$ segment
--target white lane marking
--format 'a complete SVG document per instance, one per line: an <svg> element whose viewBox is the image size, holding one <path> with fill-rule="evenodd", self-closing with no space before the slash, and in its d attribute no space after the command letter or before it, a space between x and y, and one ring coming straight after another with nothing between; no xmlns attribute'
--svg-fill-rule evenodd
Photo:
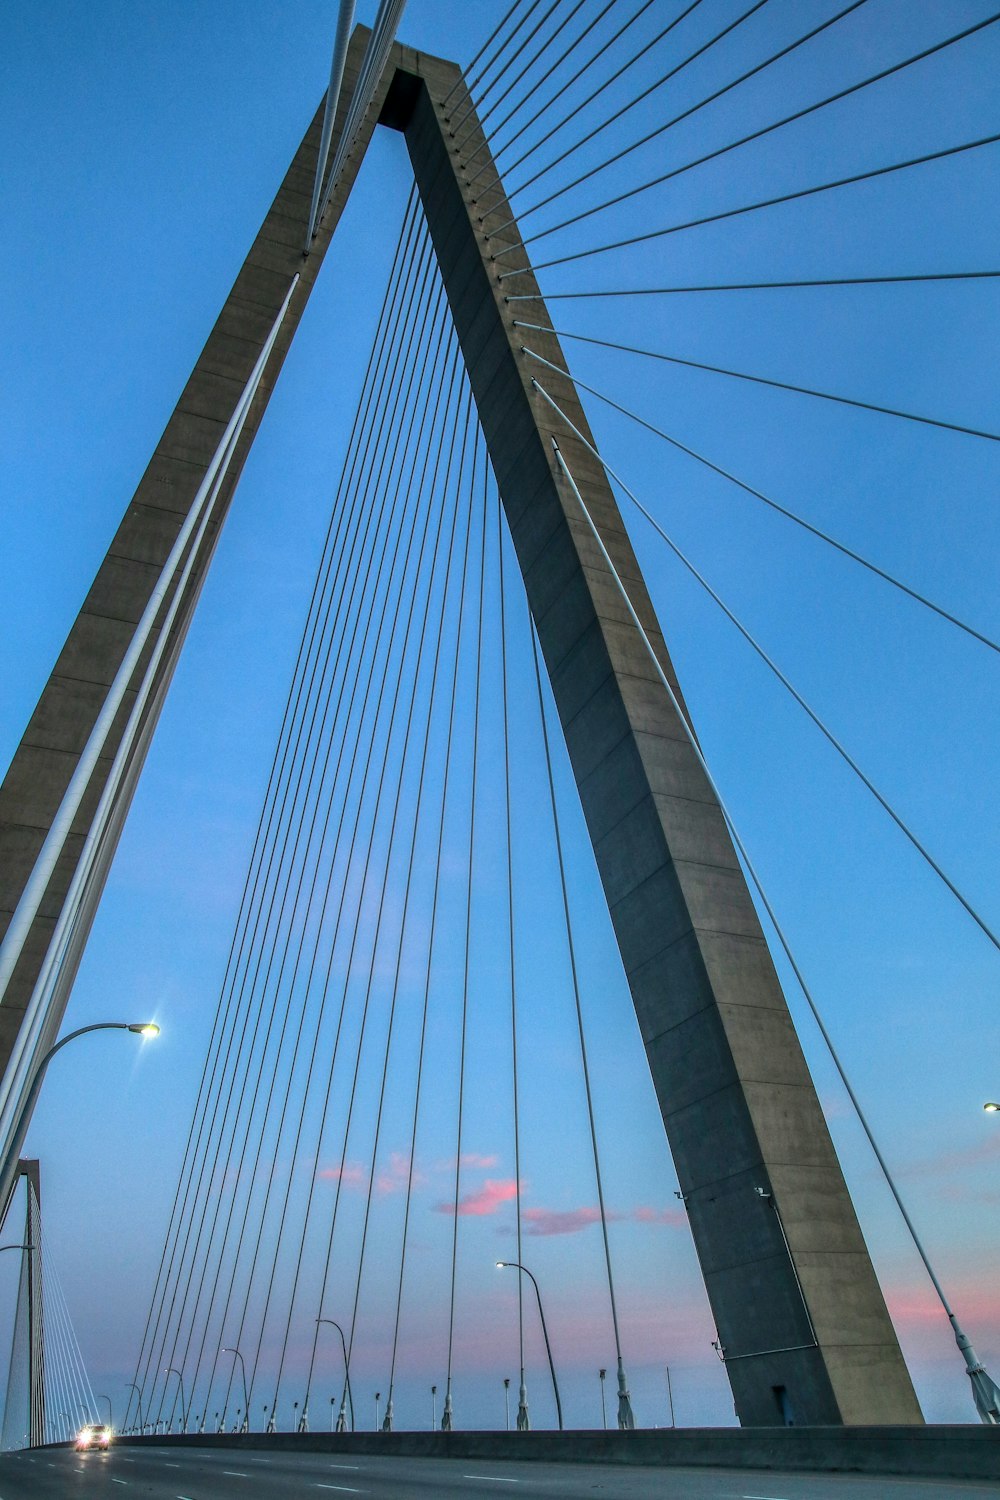
<svg viewBox="0 0 1000 1500"><path fill-rule="evenodd" d="M127 1485L128 1482L117 1478L112 1478L112 1482L117 1483L121 1485Z"/></svg>
<svg viewBox="0 0 1000 1500"><path fill-rule="evenodd" d="M462 1478L487 1482L515 1484L520 1482L519 1480L510 1478L480 1475L463 1475Z"/></svg>
<svg viewBox="0 0 1000 1500"><path fill-rule="evenodd" d="M174 1463L164 1462L163 1466L168 1467L173 1467L177 1468L182 1467L178 1464Z"/></svg>
<svg viewBox="0 0 1000 1500"><path fill-rule="evenodd" d="M190 1497L178 1495L175 1500L190 1500Z"/></svg>
<svg viewBox="0 0 1000 1500"><path fill-rule="evenodd" d="M249 1477L247 1473L240 1471L222 1471L223 1475L231 1477Z"/></svg>
<svg viewBox="0 0 1000 1500"><path fill-rule="evenodd" d="M317 1483L316 1487L340 1492L361 1493L365 1493L365 1491L352 1487L320 1483Z"/></svg>
<svg viewBox="0 0 1000 1500"><path fill-rule="evenodd" d="M356 1465L337 1463L332 1463L328 1466L338 1470L347 1470L358 1471L361 1466Z"/></svg>

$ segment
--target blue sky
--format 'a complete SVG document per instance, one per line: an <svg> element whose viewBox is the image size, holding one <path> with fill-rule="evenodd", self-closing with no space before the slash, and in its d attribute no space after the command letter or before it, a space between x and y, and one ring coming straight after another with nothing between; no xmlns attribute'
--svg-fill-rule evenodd
<svg viewBox="0 0 1000 1500"><path fill-rule="evenodd" d="M8 21L8 84L0 105L10 156L3 228L5 545L0 556L0 750L8 758L171 408L325 84L335 7L213 4L186 9L151 3L18 7ZM164 1029L154 1048L114 1035L88 1038L54 1065L28 1143L41 1158L47 1229L95 1386L121 1401L137 1347L295 648L409 184L402 140L377 136L247 467L127 827L65 1024L153 1013ZM625 501L621 502L706 751L962 1319L994 1374L1000 1363L1000 1307L992 1290L1000 1139L980 1103L997 1092L996 954ZM996 657L592 399L586 408L608 458L768 648L987 917L1000 921L995 865ZM570 343L574 372L997 637L996 444ZM999 332L991 282L551 303L556 327L793 381L997 431L1000 421L988 362ZM732 1409L688 1235L672 1218L674 1178L581 827L565 797L585 939L598 1099L607 1151L625 1338L640 1421L663 1420L666 1362L671 1363L679 1421L728 1422ZM899 175L543 272L545 291L996 267L996 146ZM534 247L540 260L957 143L994 130L998 27L864 93ZM922 7L875 1L622 165L523 221L532 231L751 130L985 17L985 2ZM787 991L927 1416L966 1420L971 1409L951 1337L792 985ZM596 1229L532 1238L573 1422L596 1420L596 1367L611 1364ZM564 984L559 1007L541 1013L524 1091L538 1144L525 1201L541 1212L585 1212L593 1202L579 1114L559 1113L573 1080ZM468 1219L486 1276L473 1275L462 1333L466 1420L502 1421L498 1379L511 1365L512 1289L490 1269L508 1208ZM832 3L774 1L670 85L669 106L685 107L838 9ZM468 59L494 21L478 8L411 0L401 34L422 48ZM425 1321L412 1328L405 1397L416 1411L440 1367L440 1287L429 1269ZM485 1161L469 1191L511 1180L506 1114L485 1094L468 1146ZM647 80L741 12L729 0L708 0L638 75ZM439 1255L436 1172L447 1155L444 1121L421 1167L427 1265ZM657 95L603 135L607 154L664 118ZM380 1325L358 1354L361 1390L384 1384ZM527 829L538 756L525 744L522 769ZM546 1397L538 1342L528 1345L539 1421ZM108 1183L94 1202L92 1163L103 1163ZM663 0L642 35L675 11ZM486 1034L476 1077L490 1076ZM521 213L542 185L514 198ZM621 108L634 80L608 99Z"/></svg>

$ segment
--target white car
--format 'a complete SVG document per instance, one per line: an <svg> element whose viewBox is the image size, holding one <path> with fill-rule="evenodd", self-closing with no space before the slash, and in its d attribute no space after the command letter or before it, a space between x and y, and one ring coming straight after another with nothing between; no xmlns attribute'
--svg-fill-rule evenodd
<svg viewBox="0 0 1000 1500"><path fill-rule="evenodd" d="M87 1424L80 1431L75 1441L75 1447L77 1451L87 1451L92 1450L105 1451L109 1449L111 1438L111 1431L108 1426L101 1424Z"/></svg>

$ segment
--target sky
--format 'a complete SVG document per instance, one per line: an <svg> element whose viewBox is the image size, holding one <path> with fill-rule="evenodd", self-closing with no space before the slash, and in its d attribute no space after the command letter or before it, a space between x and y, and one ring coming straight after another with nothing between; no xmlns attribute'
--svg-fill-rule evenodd
<svg viewBox="0 0 1000 1500"><path fill-rule="evenodd" d="M1 248L5 547L0 552L0 759L9 759L121 515L325 85L335 16L329 4L102 4L17 6L8 17L7 80L0 107L9 156ZM290 673L410 182L403 141L382 131L373 143L241 481L119 849L64 1024L155 1017L163 1032L154 1045L111 1033L81 1040L52 1067L26 1145L40 1157L46 1230L94 1388L125 1405ZM995 1290L1000 1135L981 1103L999 1093L996 996L1000 957L625 499L621 503L706 753L957 1312L995 1378L1000 1367L1000 1307ZM1000 922L992 767L997 733L996 656L586 393L585 406L606 458L700 567L995 928ZM566 340L573 372L997 639L996 443ZM550 302L555 327L1000 431L989 358L998 340L996 282L966 282ZM618 121L533 187L527 165L509 176L524 233L537 232L842 88L988 15L979 0L924 7L872 0L801 49L550 206L538 200L838 11L828 0L773 0L633 111L623 105L745 9L729 0L705 0L689 20L560 137L569 144L612 112ZM667 1422L665 1367L669 1363L678 1423L731 1423L732 1406L627 992L564 764L559 765L585 962L583 968L626 1353L640 1423ZM997 269L996 146L540 272L545 293L758 280ZM869 90L529 246L536 263L991 134L1000 30L993 27ZM543 1285L569 1422L599 1421L597 1368L613 1364L567 990L544 930L555 896L551 866L535 878L540 916L525 929L540 1001L529 1005L524 1094L534 1148L521 1173L533 1267ZM967 1383L947 1325L793 982L778 966L926 1416L969 1421ZM510 1101L492 1098L490 1031L475 1055L466 1230L470 1266L459 1325L462 1425L502 1423L502 1375L512 1375L514 1291L491 1265L511 1237ZM422 1304L408 1329L397 1407L422 1422L440 1369L444 1282L433 1272L447 1243L448 1110L439 1103L418 1161ZM501 10L410 0L400 34L419 48L468 60ZM382 1144L375 1278L392 1276L402 1138L391 1126ZM367 1403L385 1384L384 1328L373 1313L351 1369ZM537 732L519 745L522 862L540 802ZM530 1330L528 1375L539 1422L552 1419L536 1328ZM680 9L658 0L634 34L648 40ZM12 1315L15 1268L0 1264L0 1323ZM343 1185L349 1220L358 1203L348 1176L371 1165L359 1147ZM501 893L487 865L481 897L484 925ZM581 84L546 119L579 103Z"/></svg>

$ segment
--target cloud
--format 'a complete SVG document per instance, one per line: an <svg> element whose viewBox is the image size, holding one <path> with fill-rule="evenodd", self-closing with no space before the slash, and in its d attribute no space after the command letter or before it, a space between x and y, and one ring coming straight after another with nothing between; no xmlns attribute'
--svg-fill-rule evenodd
<svg viewBox="0 0 1000 1500"><path fill-rule="evenodd" d="M902 1331L913 1332L935 1327L950 1340L951 1334L941 1303L930 1285L890 1280L882 1289L893 1321ZM948 1288L949 1298L963 1322L980 1330L987 1330L994 1339L1000 1327L1000 1296L990 1288L964 1278L960 1281L952 1280Z"/></svg>
<svg viewBox="0 0 1000 1500"><path fill-rule="evenodd" d="M475 1152L463 1152L461 1156L461 1165L462 1169L478 1170L485 1170L497 1166L500 1158L495 1154L486 1154ZM432 1169L439 1173L454 1173L456 1165L456 1157L439 1160Z"/></svg>
<svg viewBox="0 0 1000 1500"><path fill-rule="evenodd" d="M1000 1159L1000 1132L966 1147L943 1151L932 1157L908 1164L896 1169L899 1175L923 1176L953 1173L967 1167L996 1162Z"/></svg>
<svg viewBox="0 0 1000 1500"><path fill-rule="evenodd" d="M535 1236L548 1236L578 1233L600 1222L600 1209L596 1206L585 1206L577 1209L564 1211L533 1208L524 1209L521 1216L528 1226L526 1233ZM647 1225L667 1225L671 1227L683 1227L686 1223L686 1215L682 1210L673 1208L657 1208L641 1205L626 1213L608 1210L606 1217L608 1222L628 1220Z"/></svg>
<svg viewBox="0 0 1000 1500"><path fill-rule="evenodd" d="M343 1167L337 1166L322 1168L317 1172L317 1177L321 1179L339 1181L348 1186L360 1186L364 1180L365 1173L362 1164L357 1162L347 1162Z"/></svg>
<svg viewBox="0 0 1000 1500"><path fill-rule="evenodd" d="M947 1182L940 1185L937 1191L942 1199L955 1203L974 1203L978 1205L1000 1205L1000 1188L984 1189L977 1187L973 1187L955 1182Z"/></svg>
<svg viewBox="0 0 1000 1500"><path fill-rule="evenodd" d="M657 1209L647 1206L638 1206L631 1212L630 1217L637 1222L645 1224L661 1224L673 1227L684 1227L687 1223L687 1215L683 1209L669 1207Z"/></svg>
<svg viewBox="0 0 1000 1500"><path fill-rule="evenodd" d="M513 1179L493 1180L488 1178L482 1188L459 1199L457 1210L458 1215L482 1216L493 1215L502 1204L515 1198L517 1191L517 1182ZM452 1215L455 1211L455 1204L446 1202L440 1202L434 1205L434 1211Z"/></svg>
<svg viewBox="0 0 1000 1500"><path fill-rule="evenodd" d="M410 1158L409 1153L391 1152L388 1164L379 1169L376 1179L376 1188L378 1193L383 1196L403 1190L407 1187L410 1175ZM413 1173L413 1186L419 1186L426 1181L424 1174L415 1166Z"/></svg>
<svg viewBox="0 0 1000 1500"><path fill-rule="evenodd" d="M600 1210L596 1207L583 1207L575 1210L562 1211L531 1208L524 1209L521 1216L528 1226L526 1234L536 1236L551 1236L577 1233L600 1221ZM618 1215L607 1215L610 1219Z"/></svg>

